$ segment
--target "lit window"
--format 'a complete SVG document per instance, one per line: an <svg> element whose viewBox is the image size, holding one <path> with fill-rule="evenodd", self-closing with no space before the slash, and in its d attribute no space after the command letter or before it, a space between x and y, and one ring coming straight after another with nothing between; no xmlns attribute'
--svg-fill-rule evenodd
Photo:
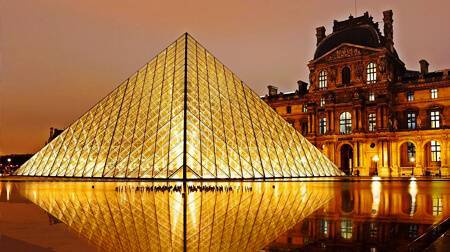
<svg viewBox="0 0 450 252"><path fill-rule="evenodd" d="M376 82L377 75L376 70L376 64L372 62L367 65L367 83L372 84Z"/></svg>
<svg viewBox="0 0 450 252"><path fill-rule="evenodd" d="M378 227L377 224L372 222L371 224L370 222L369 230L369 234L370 238L374 239L377 238L378 231Z"/></svg>
<svg viewBox="0 0 450 252"><path fill-rule="evenodd" d="M430 114L430 124L431 128L439 128L440 126L440 112L438 111L431 111Z"/></svg>
<svg viewBox="0 0 450 252"><path fill-rule="evenodd" d="M287 106L286 109L287 114L290 114L292 110L291 107L292 106Z"/></svg>
<svg viewBox="0 0 450 252"><path fill-rule="evenodd" d="M415 158L416 151L415 149L415 145L413 143L409 142L407 142L407 152L408 160L412 161L414 157Z"/></svg>
<svg viewBox="0 0 450 252"><path fill-rule="evenodd" d="M376 114L374 113L370 113L368 117L368 123L369 131L375 131L376 129Z"/></svg>
<svg viewBox="0 0 450 252"><path fill-rule="evenodd" d="M342 82L342 84L350 84L351 74L350 68L348 67L344 67L341 72Z"/></svg>
<svg viewBox="0 0 450 252"><path fill-rule="evenodd" d="M319 74L319 89L323 89L327 88L327 72L325 71L321 71Z"/></svg>
<svg viewBox="0 0 450 252"><path fill-rule="evenodd" d="M351 115L349 112L344 112L340 114L340 133L343 134L350 134L352 130L352 126Z"/></svg>
<svg viewBox="0 0 450 252"><path fill-rule="evenodd" d="M441 159L441 150L440 143L436 141L431 141L431 161L436 162L440 161Z"/></svg>
<svg viewBox="0 0 450 252"><path fill-rule="evenodd" d="M328 233L328 221L326 220L321 219L320 222L320 229L322 234L327 235Z"/></svg>
<svg viewBox="0 0 450 252"><path fill-rule="evenodd" d="M325 104L325 99L323 96L320 100L320 107L323 107Z"/></svg>
<svg viewBox="0 0 450 252"><path fill-rule="evenodd" d="M415 129L416 127L416 114L413 112L408 112L407 115L407 125L408 129Z"/></svg>
<svg viewBox="0 0 450 252"><path fill-rule="evenodd" d="M433 216L437 216L441 215L441 214L443 210L442 198L440 197L433 197L432 200L432 210Z"/></svg>
<svg viewBox="0 0 450 252"><path fill-rule="evenodd" d="M341 237L345 239L351 239L352 237L352 221L350 220L341 220L340 230L341 232Z"/></svg>
<svg viewBox="0 0 450 252"><path fill-rule="evenodd" d="M319 122L319 128L320 134L325 134L327 131L327 123L326 118L321 118Z"/></svg>
<svg viewBox="0 0 450 252"><path fill-rule="evenodd" d="M437 99L438 97L438 89L431 89L430 91L431 95L431 99Z"/></svg>
<svg viewBox="0 0 450 252"><path fill-rule="evenodd" d="M372 91L370 94L369 92L369 101L375 101L375 95Z"/></svg>
<svg viewBox="0 0 450 252"><path fill-rule="evenodd" d="M407 101L412 102L410 101L414 101L414 92L413 91L409 91L406 93L407 99Z"/></svg>
<svg viewBox="0 0 450 252"><path fill-rule="evenodd" d="M302 111L306 113L308 111L307 106L307 104L304 104L302 110Z"/></svg>

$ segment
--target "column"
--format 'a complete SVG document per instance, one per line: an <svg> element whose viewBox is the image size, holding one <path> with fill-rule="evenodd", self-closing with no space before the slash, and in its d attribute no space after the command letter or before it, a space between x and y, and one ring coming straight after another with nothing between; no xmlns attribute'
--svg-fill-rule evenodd
<svg viewBox="0 0 450 252"><path fill-rule="evenodd" d="M449 170L449 163L450 151L450 147L447 139L445 138L440 142L441 144L441 175L444 176L448 176L450 175Z"/></svg>
<svg viewBox="0 0 450 252"><path fill-rule="evenodd" d="M354 108L351 113L352 119L351 117L352 125L352 132L356 132L358 131L357 116L357 110Z"/></svg>
<svg viewBox="0 0 450 252"><path fill-rule="evenodd" d="M391 161L392 159L391 168L391 176L395 177L400 176L400 156L398 142L392 142L391 147Z"/></svg>
<svg viewBox="0 0 450 252"><path fill-rule="evenodd" d="M385 177L389 177L390 176L388 164L388 142L386 141L381 141L381 156L379 156L380 160L379 165L382 167L379 167L378 174L379 172L379 176Z"/></svg>
<svg viewBox="0 0 450 252"><path fill-rule="evenodd" d="M414 170L414 175L417 176L422 176L423 174L423 167L425 166L424 161L425 163L424 156L424 148L423 141L419 141L417 142L416 151L416 160Z"/></svg>
<svg viewBox="0 0 450 252"><path fill-rule="evenodd" d="M376 109L376 126L377 130L380 130L382 127L382 123L381 116L382 118L381 108L379 105Z"/></svg>
<svg viewBox="0 0 450 252"><path fill-rule="evenodd" d="M361 130L363 130L363 122L364 120L362 110L360 107L358 110L357 109L359 115L358 118L359 118L358 123L358 128Z"/></svg>

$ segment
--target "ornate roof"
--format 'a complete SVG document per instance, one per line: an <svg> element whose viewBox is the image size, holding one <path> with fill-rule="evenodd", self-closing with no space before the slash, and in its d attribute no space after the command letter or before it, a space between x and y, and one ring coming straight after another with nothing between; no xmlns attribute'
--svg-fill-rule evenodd
<svg viewBox="0 0 450 252"><path fill-rule="evenodd" d="M384 38L381 33L378 27L378 23L373 23L373 18L369 16L367 12L364 15L356 18L350 16L348 20L340 21L334 21L333 31L334 32L327 36L318 44L314 57L315 60L343 43L347 43L376 48L383 47L383 42Z"/></svg>

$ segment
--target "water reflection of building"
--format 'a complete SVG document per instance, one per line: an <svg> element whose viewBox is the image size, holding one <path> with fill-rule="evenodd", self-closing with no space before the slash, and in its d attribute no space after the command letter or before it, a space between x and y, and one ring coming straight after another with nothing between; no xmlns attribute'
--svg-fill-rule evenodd
<svg viewBox="0 0 450 252"><path fill-rule="evenodd" d="M362 185L344 189L337 196L328 206L312 215L281 236L269 246L267 250L277 250L307 248L314 252L314 248L333 248L353 250L375 248L375 252L379 249L405 246L424 232L429 227L450 215L450 195L439 187L431 189L415 183L414 181L407 186L400 184L391 185L374 181L370 188Z"/></svg>
<svg viewBox="0 0 450 252"><path fill-rule="evenodd" d="M295 92L280 94L275 86L269 86L269 93L264 100L320 149L344 171L349 174L373 175L377 173L383 176L418 175L435 174L448 175L450 157L449 134L450 121L446 118L450 117L450 82L448 69L430 72L426 60L420 60L420 71L407 70L394 47L393 32L393 11L383 11L383 35L378 25L367 13L359 17L351 17L345 21L334 21L333 32L327 36L324 27L317 28L317 48L313 59L308 64L310 72L310 84L299 81L299 89Z"/></svg>
<svg viewBox="0 0 450 252"><path fill-rule="evenodd" d="M159 191L135 190L156 185L175 185L168 183L97 183L93 189L90 183L54 182L24 183L20 185L20 191L24 196L75 231L106 251L254 251L262 248L291 227L318 209L332 199L334 191L329 187L312 183L282 183L201 183L192 185L223 185L234 189L230 191L188 191L184 193L177 191ZM114 190L117 185L126 186L128 190ZM248 187L252 190L243 190Z"/></svg>

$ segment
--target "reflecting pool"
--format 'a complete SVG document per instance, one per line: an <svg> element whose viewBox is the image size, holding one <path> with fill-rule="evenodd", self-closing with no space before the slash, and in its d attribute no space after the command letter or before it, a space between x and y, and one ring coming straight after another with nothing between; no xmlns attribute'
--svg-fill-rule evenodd
<svg viewBox="0 0 450 252"><path fill-rule="evenodd" d="M0 182L0 249L7 251L113 251L183 251L185 247L189 251L256 251L260 250L275 251L303 250L320 251L328 250L379 251L389 247L405 247L435 224L450 216L450 189L444 181L408 181L386 182L376 180L358 182L326 181L282 182L222 182L196 183L106 182Z"/></svg>

